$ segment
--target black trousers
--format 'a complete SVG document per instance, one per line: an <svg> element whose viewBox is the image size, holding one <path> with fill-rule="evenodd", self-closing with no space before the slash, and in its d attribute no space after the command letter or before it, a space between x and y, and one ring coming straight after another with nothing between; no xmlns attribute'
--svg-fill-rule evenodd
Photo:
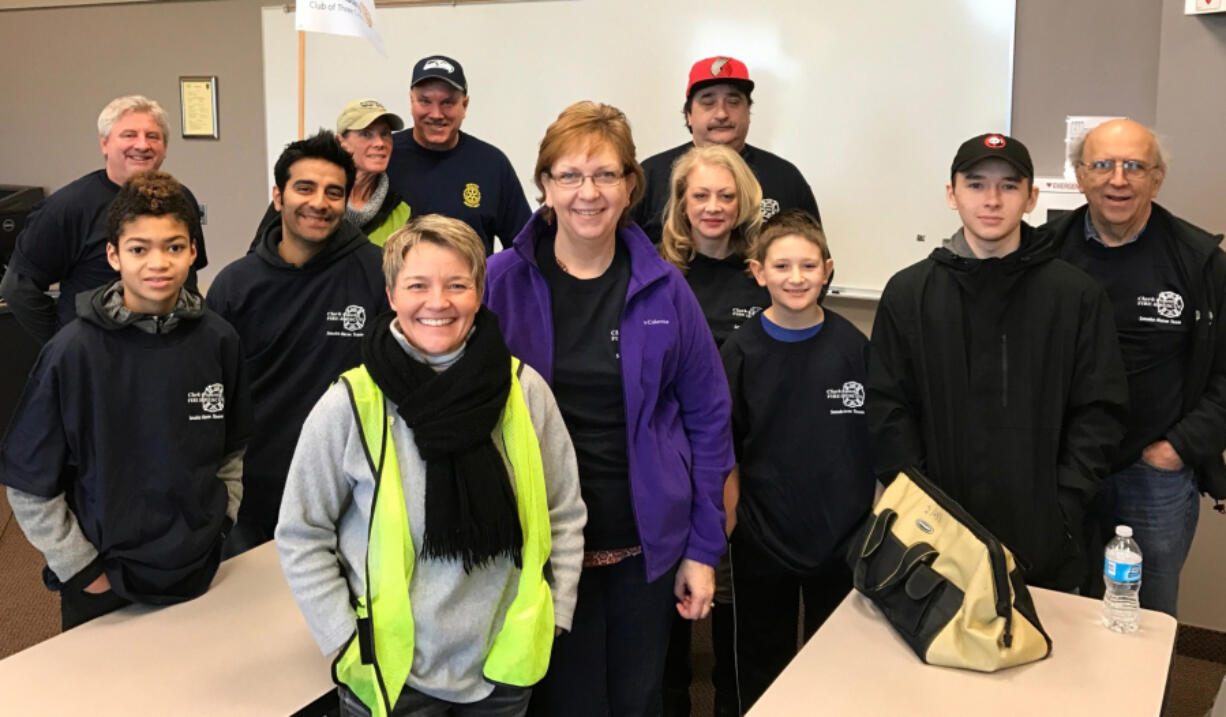
<svg viewBox="0 0 1226 717"><path fill-rule="evenodd" d="M544 680L534 687L529 714L556 717L658 717L662 710L662 678L672 618L676 614L675 567L653 582L647 583L643 556L639 555L610 566L582 569L571 631L554 640L549 670Z"/></svg>
<svg viewBox="0 0 1226 717"><path fill-rule="evenodd" d="M490 695L474 703L452 703L432 697L405 685L389 717L521 717L527 712L531 688L497 685ZM346 685L340 685L337 691L340 717L370 717L371 711Z"/></svg>
<svg viewBox="0 0 1226 717"><path fill-rule="evenodd" d="M733 535L729 547L732 565L734 669L739 687L739 705L728 705L728 699L736 699L737 695L726 695L724 705L716 704L716 714L742 714L750 708L798 652L800 645L811 637L852 589L852 575L841 554L832 555L812 573L797 574L781 566L739 528ZM803 625L799 625L802 600L804 609ZM803 641L798 644L798 631L803 628ZM718 621L725 611L715 613Z"/></svg>
<svg viewBox="0 0 1226 717"><path fill-rule="evenodd" d="M714 690L715 717L738 717L734 665L731 573L726 554L716 571L717 587L715 601L711 614L711 634L713 657L711 678ZM692 679L692 622L677 615L674 620L666 661L663 692L664 717L691 717L690 687Z"/></svg>
<svg viewBox="0 0 1226 717"><path fill-rule="evenodd" d="M663 680L663 717L691 717L691 704L689 692L692 677L691 652L692 642L692 622L676 614L673 619L670 635Z"/></svg>

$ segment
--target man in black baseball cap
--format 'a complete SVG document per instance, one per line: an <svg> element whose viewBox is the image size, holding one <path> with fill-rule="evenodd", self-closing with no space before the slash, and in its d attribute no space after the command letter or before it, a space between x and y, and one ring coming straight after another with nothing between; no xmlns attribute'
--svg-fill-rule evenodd
<svg viewBox="0 0 1226 717"><path fill-rule="evenodd" d="M1020 141L1008 136L996 133L987 133L966 140L960 147L951 165L951 180L958 171L965 171L984 159L998 158L1010 164L1026 178L1033 181L1034 175L1033 164L1027 149Z"/></svg>
<svg viewBox="0 0 1226 717"><path fill-rule="evenodd" d="M958 211L964 226L946 242L946 247L963 256L973 256L977 258L1003 257L1018 249L1022 236L1022 217L1034 208L1039 190L1033 185L1034 171L1029 152L1020 141L997 132L972 137L961 145L952 162L950 182L947 186L947 201L950 207Z"/></svg>
<svg viewBox="0 0 1226 717"><path fill-rule="evenodd" d="M1102 288L1086 274L1061 259L1047 237L1021 221L1037 200L1030 155L1020 140L994 132L964 141L952 162L946 201L960 216L962 226L929 257L895 274L884 289L873 327L866 406L879 480L889 482L902 468L917 467L1011 549L1026 567L1027 583L1067 591L1078 589L1086 560L1081 539L1086 509L1107 474L1112 454L1123 435L1127 386L1109 302Z"/></svg>
<svg viewBox="0 0 1226 717"><path fill-rule="evenodd" d="M506 155L495 147L460 130L469 106L469 84L463 68L457 60L443 55L428 55L413 66L410 83L412 127L394 134L393 152L387 171L391 186L410 206L414 216L429 213L439 213L467 222L481 237L489 254L493 252L495 235L505 247L532 215L522 187Z"/></svg>
<svg viewBox="0 0 1226 717"><path fill-rule="evenodd" d="M412 72L410 87L414 87L428 79L440 79L466 95L468 90L467 83L462 66L456 60L440 55L424 57L416 63Z"/></svg>

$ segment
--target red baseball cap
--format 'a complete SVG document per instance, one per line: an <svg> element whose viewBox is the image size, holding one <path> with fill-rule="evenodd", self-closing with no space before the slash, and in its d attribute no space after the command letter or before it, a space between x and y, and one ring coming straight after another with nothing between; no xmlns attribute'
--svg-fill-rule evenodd
<svg viewBox="0 0 1226 717"><path fill-rule="evenodd" d="M750 79L746 65L737 59L725 56L716 56L700 60L693 65L690 71L686 91L687 99L696 91L710 84L723 83L728 83L738 86L748 95L752 92L755 83Z"/></svg>

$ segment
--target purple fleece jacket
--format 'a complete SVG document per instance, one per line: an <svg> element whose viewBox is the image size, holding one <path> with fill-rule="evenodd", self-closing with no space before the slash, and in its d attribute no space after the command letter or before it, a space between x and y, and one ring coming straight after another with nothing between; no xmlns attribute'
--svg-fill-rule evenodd
<svg viewBox="0 0 1226 717"><path fill-rule="evenodd" d="M730 425L730 393L717 349L699 304L678 269L662 260L639 226L631 224L617 232L617 239L627 246L632 270L618 334L626 416L630 488L649 580L656 580L683 557L715 566L725 549L722 483L734 464ZM557 231L536 212L509 249L489 257L485 304L496 313L510 351L553 383L554 341L549 287L534 258L538 239Z"/></svg>

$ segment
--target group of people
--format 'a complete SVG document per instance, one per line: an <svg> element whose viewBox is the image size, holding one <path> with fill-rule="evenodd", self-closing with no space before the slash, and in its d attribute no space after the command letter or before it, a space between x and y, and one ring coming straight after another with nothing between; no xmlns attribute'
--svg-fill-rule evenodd
<svg viewBox="0 0 1226 717"><path fill-rule="evenodd" d="M120 97L101 112L98 137L107 165L53 194L31 215L0 288L22 325L46 341L0 450L0 479L28 540L47 557L46 584L60 593L65 629L132 602L167 604L201 595L223 559L275 538L286 580L335 676L343 715L688 715L689 623L712 614L717 715L743 714L772 681L851 589L847 544L871 508L875 487L905 468L920 469L1015 551L1031 584L1094 595L1095 562L1115 521L1132 524L1147 561L1141 604L1174 614L1179 572L1195 529L1200 491L1226 497L1226 333L1216 324L1226 301L1226 257L1213 237L1153 203L1168 166L1153 132L1126 119L1100 125L1073 151L1087 206L1035 230L1021 220L1037 200L1032 161L1021 141L992 132L957 148L945 193L962 226L928 258L897 273L884 290L871 338L822 303L835 265L810 187L792 163L746 143L754 85L744 64L729 56L700 59L688 75L683 112L693 140L639 163L628 120L618 108L584 100L564 109L544 133L533 174L541 207L532 213L505 154L461 131L469 84L455 59L432 55L414 65L410 89L413 127L373 99L346 104L332 130L288 144L275 164L271 205L247 254L224 268L202 298L193 277L206 261L198 209L190 191L160 169L169 136L165 112L146 97ZM58 304L44 293L58 281Z"/></svg>

